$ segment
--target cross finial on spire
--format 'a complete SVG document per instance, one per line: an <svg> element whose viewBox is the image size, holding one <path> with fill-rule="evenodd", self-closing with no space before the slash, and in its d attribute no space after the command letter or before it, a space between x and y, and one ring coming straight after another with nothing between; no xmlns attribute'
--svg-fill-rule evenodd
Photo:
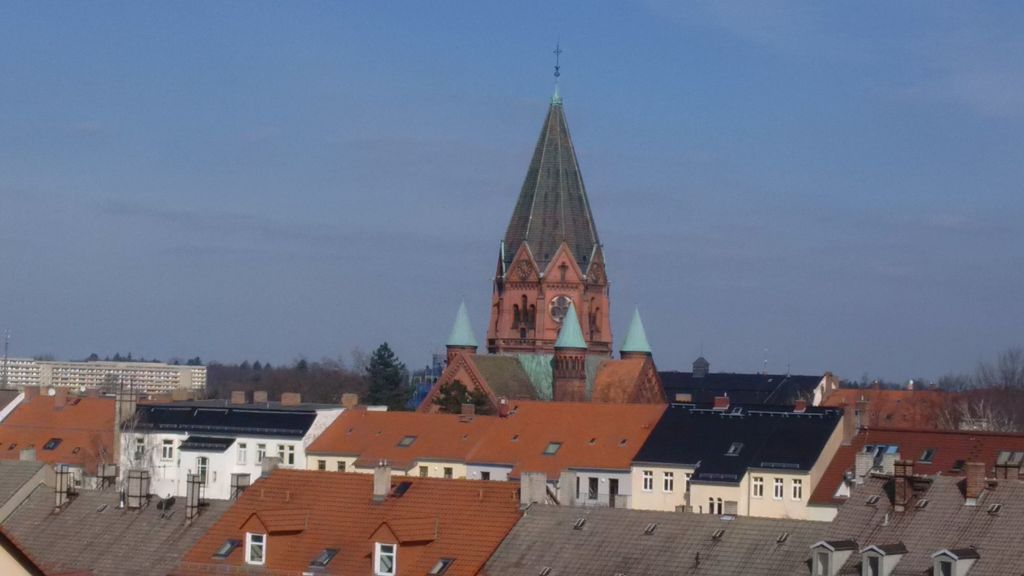
<svg viewBox="0 0 1024 576"><path fill-rule="evenodd" d="M561 104L561 100L559 88L560 66L560 54L563 52L560 48L560 41L556 43L556 49L552 52L555 54L556 58L554 69L555 85L555 92L552 100L552 104Z"/></svg>

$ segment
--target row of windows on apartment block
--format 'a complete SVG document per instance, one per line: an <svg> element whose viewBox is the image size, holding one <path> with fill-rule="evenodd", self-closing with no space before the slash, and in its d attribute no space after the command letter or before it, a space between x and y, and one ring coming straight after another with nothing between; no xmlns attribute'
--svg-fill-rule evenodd
<svg viewBox="0 0 1024 576"><path fill-rule="evenodd" d="M443 467L443 477L451 480L454 476L454 471L453 467ZM418 475L421 477L429 477L429 466L422 465L418 467ZM317 462L317 470L322 471L327 471L327 461L320 458ZM346 461L336 461L336 471L341 472L346 472ZM491 480L491 475L489 471L483 471L481 474L481 480Z"/></svg>
<svg viewBox="0 0 1024 576"><path fill-rule="evenodd" d="M398 546L395 544L376 542L374 546L373 562L374 576L392 576L397 575ZM268 534L247 532L245 538L245 563L252 565L264 565L266 561L268 542ZM323 550L309 565L317 567L326 567L339 551L329 548ZM234 540L228 540L214 553L214 558L221 559L227 558L241 543ZM450 559L439 559L427 575L440 575L445 573L454 560Z"/></svg>
<svg viewBox="0 0 1024 576"><path fill-rule="evenodd" d="M765 489L765 478L761 476L753 476L751 484L751 495L755 498L763 498ZM790 494L792 500L803 500L803 479L793 478L790 482ZM642 470L642 491L651 493L654 489L654 470ZM785 480L776 476L773 480L773 500L783 500L785 491ZM675 472L662 472L662 491L668 493L674 492ZM685 473L685 491L689 492L692 473Z"/></svg>
<svg viewBox="0 0 1024 576"><path fill-rule="evenodd" d="M276 444L277 456L283 465L295 465L295 444ZM175 441L170 439L163 439L161 446L161 460L166 461L174 460ZM240 465L247 465L249 452L247 443L241 442L237 444L236 457L236 463ZM264 443L256 443L255 464L262 464L267 454L268 445ZM137 459L141 459L145 456L146 446L146 441L144 437L136 437L135 455Z"/></svg>

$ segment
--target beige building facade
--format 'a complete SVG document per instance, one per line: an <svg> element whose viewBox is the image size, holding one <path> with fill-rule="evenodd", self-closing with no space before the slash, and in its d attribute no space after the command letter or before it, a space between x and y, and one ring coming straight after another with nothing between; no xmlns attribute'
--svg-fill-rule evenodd
<svg viewBox="0 0 1024 576"><path fill-rule="evenodd" d="M136 391L144 393L165 393L180 389L197 391L206 389L207 371L205 366L174 365L148 362L113 362L103 361L81 362L45 361L21 358L8 358L6 362L0 358L0 381L5 378L9 388L23 388L27 386L39 386L43 388L114 388L120 384L131 385Z"/></svg>

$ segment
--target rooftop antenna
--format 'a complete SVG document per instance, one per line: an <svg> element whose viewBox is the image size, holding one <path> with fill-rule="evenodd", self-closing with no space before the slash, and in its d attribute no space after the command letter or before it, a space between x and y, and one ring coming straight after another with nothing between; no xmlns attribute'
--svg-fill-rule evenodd
<svg viewBox="0 0 1024 576"><path fill-rule="evenodd" d="M767 373L768 357L767 359L768 349L764 347L764 356L762 370L762 374L767 374Z"/></svg>
<svg viewBox="0 0 1024 576"><path fill-rule="evenodd" d="M552 100L552 104L561 104L562 100L561 99L559 87L560 69L560 56L563 51L560 48L560 40L556 44L556 49L552 52L555 54L556 58L554 69L555 85L555 91Z"/></svg>

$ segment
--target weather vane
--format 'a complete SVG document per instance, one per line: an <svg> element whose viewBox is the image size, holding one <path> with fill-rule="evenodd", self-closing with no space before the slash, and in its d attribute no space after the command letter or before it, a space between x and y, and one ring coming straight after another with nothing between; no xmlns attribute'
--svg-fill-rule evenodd
<svg viewBox="0 0 1024 576"><path fill-rule="evenodd" d="M560 48L560 41L556 43L556 50L552 52L556 55L556 61L554 69L554 75L557 80L560 76L560 54L563 52Z"/></svg>

